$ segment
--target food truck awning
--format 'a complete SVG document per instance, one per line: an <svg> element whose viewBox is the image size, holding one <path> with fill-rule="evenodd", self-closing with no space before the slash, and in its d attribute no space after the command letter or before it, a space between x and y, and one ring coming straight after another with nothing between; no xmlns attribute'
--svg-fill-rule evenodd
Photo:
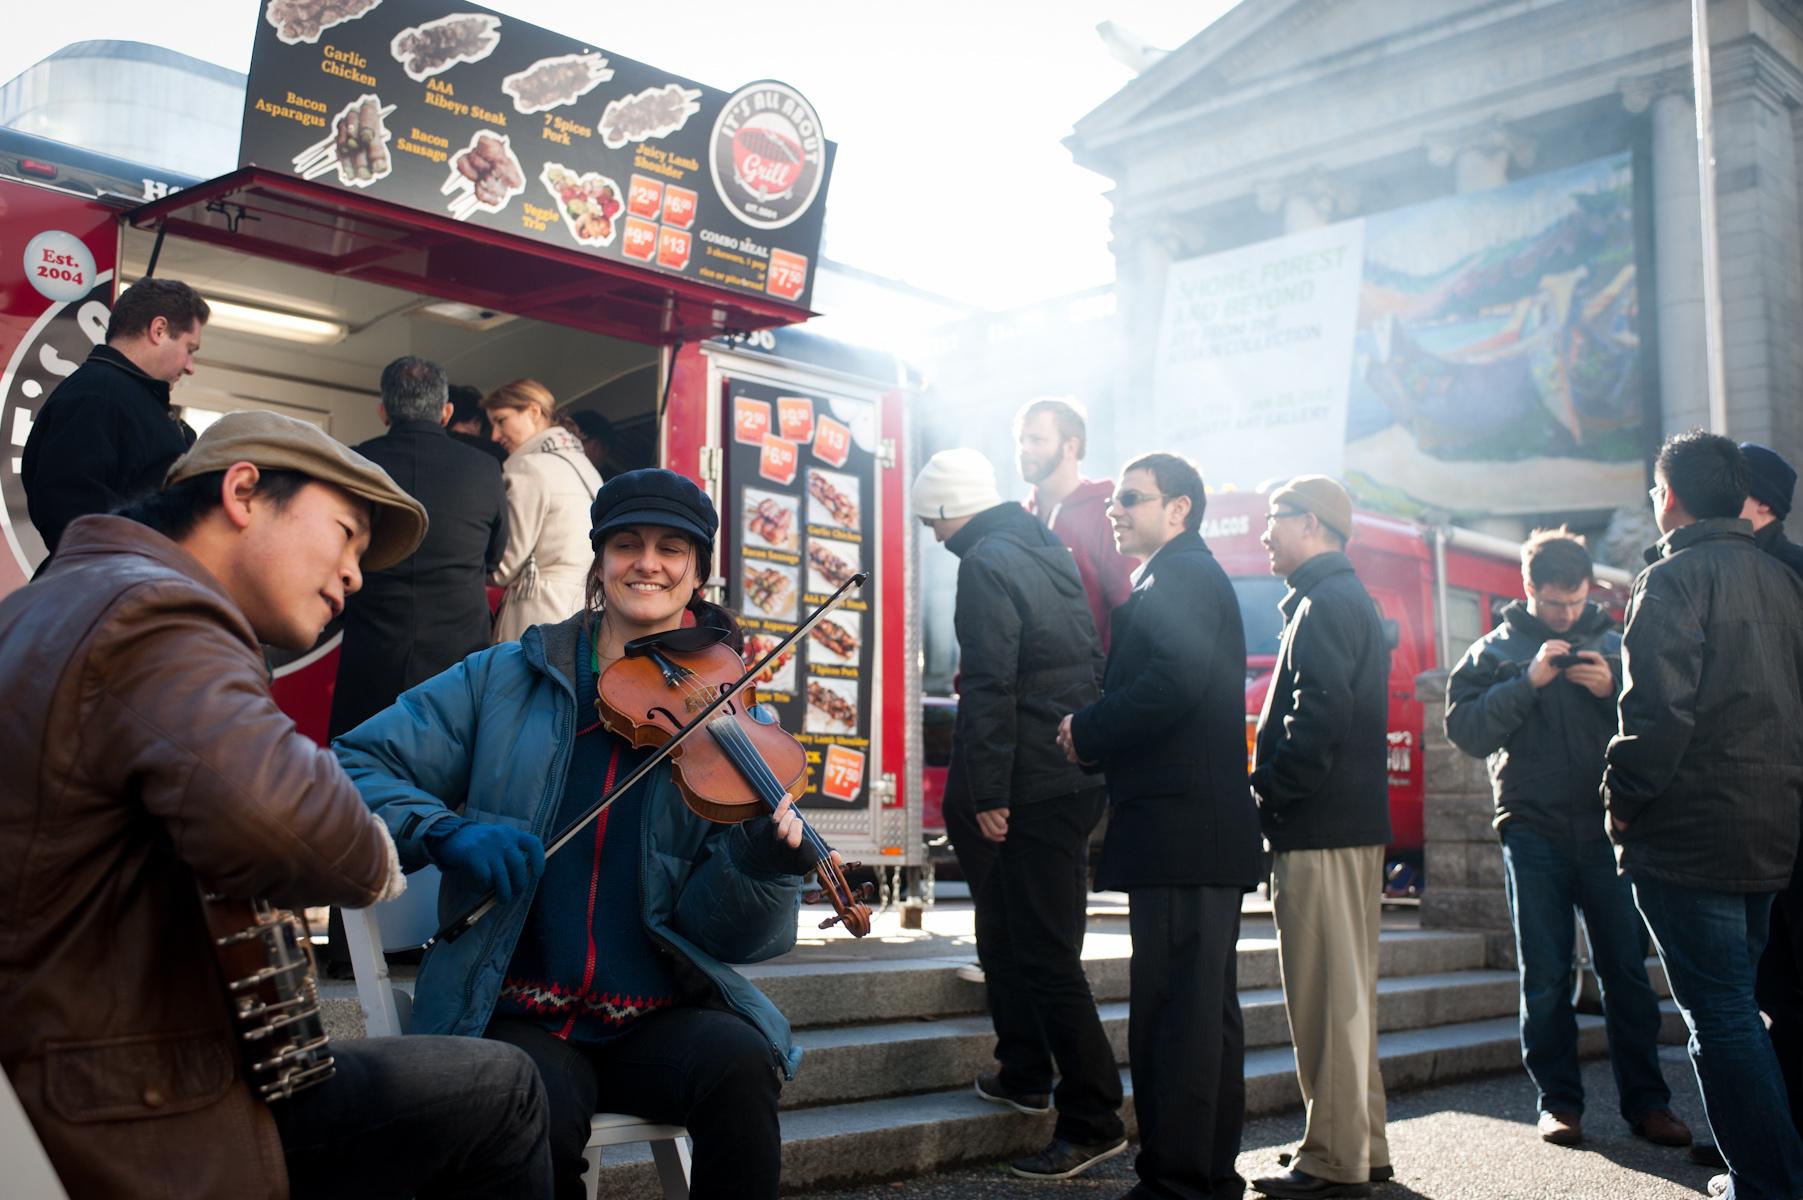
<svg viewBox="0 0 1803 1200"><path fill-rule="evenodd" d="M806 309L711 288L707 285L565 249L257 167L245 167L132 210L123 217L133 228L199 241L328 273L625 339L659 345L791 324L815 315Z"/></svg>

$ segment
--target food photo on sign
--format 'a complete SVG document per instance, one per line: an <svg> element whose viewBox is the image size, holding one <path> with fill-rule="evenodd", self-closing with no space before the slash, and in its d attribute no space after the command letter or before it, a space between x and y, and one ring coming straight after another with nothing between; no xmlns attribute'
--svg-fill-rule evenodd
<svg viewBox="0 0 1803 1200"><path fill-rule="evenodd" d="M857 498L859 490L858 480L852 475L815 469L809 469L807 485L810 498L809 519L810 524L834 526L854 533L860 529L860 510Z"/></svg>
<svg viewBox="0 0 1803 1200"><path fill-rule="evenodd" d="M592 53L580 53L541 59L525 70L505 77L501 89L513 99L515 110L525 116L569 105L601 84L612 79L614 74L603 55Z"/></svg>
<svg viewBox="0 0 1803 1200"><path fill-rule="evenodd" d="M748 487L743 489L741 506L749 545L790 552L797 551L799 542L798 497Z"/></svg>
<svg viewBox="0 0 1803 1200"><path fill-rule="evenodd" d="M793 695L796 685L796 649L792 646L771 663L753 679L753 684L760 692L777 693L786 698ZM769 633L751 633L746 635L744 642L743 659L747 668L753 666L780 644L781 638Z"/></svg>
<svg viewBox="0 0 1803 1200"><path fill-rule="evenodd" d="M454 218L464 220L475 211L498 212L525 190L525 178L519 161L512 151L508 137L490 130L481 130L472 137L469 146L450 159L451 172L440 189L445 195L453 197L448 208Z"/></svg>
<svg viewBox="0 0 1803 1200"><path fill-rule="evenodd" d="M857 544L815 537L809 539L807 550L808 577L807 581L808 591L817 594L829 594L850 580L858 572L859 550Z"/></svg>
<svg viewBox="0 0 1803 1200"><path fill-rule="evenodd" d="M828 734L856 734L859 720L858 685L857 680L810 676L807 683L806 701L807 713L804 722L804 730L809 733Z"/></svg>
<svg viewBox="0 0 1803 1200"><path fill-rule="evenodd" d="M799 593L797 586L797 568L778 564L747 563L744 573L743 583L751 614L775 621L790 622L796 620L796 604Z"/></svg>
<svg viewBox="0 0 1803 1200"><path fill-rule="evenodd" d="M823 664L842 666L857 664L860 645L861 614L853 612L840 612L821 621L810 633L809 662L814 665Z"/></svg>

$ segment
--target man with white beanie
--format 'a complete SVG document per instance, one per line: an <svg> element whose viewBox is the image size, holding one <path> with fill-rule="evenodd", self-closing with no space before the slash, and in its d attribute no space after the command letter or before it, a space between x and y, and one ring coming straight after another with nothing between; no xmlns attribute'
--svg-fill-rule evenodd
<svg viewBox="0 0 1803 1200"><path fill-rule="evenodd" d="M944 804L948 831L975 903L977 944L996 1033L999 1070L978 1074L975 1091L985 1099L1029 1113L1059 1111L1053 1138L1043 1151L1012 1163L1014 1174L1037 1179L1067 1179L1126 1148L1118 1071L1081 964L1082 913L1087 891L1087 841L1104 808L1104 792L1093 776L1065 760L1055 741L1059 719L1098 698L1102 653L1082 582L1070 552L1048 528L1020 505L1000 498L993 465L975 450L960 448L934 454L916 478L911 499L915 514L959 560L954 622L961 655L961 688Z"/></svg>

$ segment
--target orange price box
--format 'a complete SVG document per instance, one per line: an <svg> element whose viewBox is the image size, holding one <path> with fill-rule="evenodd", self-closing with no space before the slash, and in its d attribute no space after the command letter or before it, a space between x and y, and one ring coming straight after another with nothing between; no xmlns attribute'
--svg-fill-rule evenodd
<svg viewBox="0 0 1803 1200"><path fill-rule="evenodd" d="M814 454L823 461L835 467L842 467L848 458L852 442L851 432L848 426L829 416L821 416L817 422L813 446Z"/></svg>
<svg viewBox="0 0 1803 1200"><path fill-rule="evenodd" d="M665 190L662 219L665 223L685 228L691 227L697 211L698 197L695 191L671 185L665 185Z"/></svg>
<svg viewBox="0 0 1803 1200"><path fill-rule="evenodd" d="M813 399L805 397L782 396L777 399L779 426L782 436L799 444L808 442L813 436L815 423Z"/></svg>
<svg viewBox="0 0 1803 1200"><path fill-rule="evenodd" d="M735 441L744 444L760 446L771 427L771 405L766 401L745 397L736 397L734 401L733 425Z"/></svg>
<svg viewBox="0 0 1803 1200"><path fill-rule="evenodd" d="M866 766L866 755L861 751L837 745L831 745L826 748L821 786L822 795L845 802L854 800L861 789Z"/></svg>
<svg viewBox="0 0 1803 1200"><path fill-rule="evenodd" d="M772 249L766 282L766 289L769 294L788 300L796 300L804 289L807 277L808 258L784 250Z"/></svg>
<svg viewBox="0 0 1803 1200"><path fill-rule="evenodd" d="M635 218L629 218L625 221L625 232L623 242L623 252L629 257L649 262L655 256L658 246L658 228L655 224Z"/></svg>
<svg viewBox="0 0 1803 1200"><path fill-rule="evenodd" d="M692 235L682 230L666 226L660 228L657 253L657 260L659 265L669 269L678 270L686 267L689 261L692 242Z"/></svg>
<svg viewBox="0 0 1803 1200"><path fill-rule="evenodd" d="M760 477L786 486L794 481L799 459L799 448L794 442L766 433L762 440L759 468Z"/></svg>
<svg viewBox="0 0 1803 1200"><path fill-rule="evenodd" d="M633 215L655 220L662 206L664 185L658 180L635 174L630 179L627 207L629 212Z"/></svg>

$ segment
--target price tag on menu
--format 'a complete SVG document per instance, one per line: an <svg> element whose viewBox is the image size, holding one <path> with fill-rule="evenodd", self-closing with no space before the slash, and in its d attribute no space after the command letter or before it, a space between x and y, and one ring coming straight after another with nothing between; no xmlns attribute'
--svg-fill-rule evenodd
<svg viewBox="0 0 1803 1200"><path fill-rule="evenodd" d="M763 441L759 467L759 473L763 478L784 485L792 483L796 475L799 457L797 444L766 433Z"/></svg>
<svg viewBox="0 0 1803 1200"><path fill-rule="evenodd" d="M782 396L777 400L781 436L800 444L805 444L813 437L815 420L813 401L806 397Z"/></svg>
<svg viewBox="0 0 1803 1200"><path fill-rule="evenodd" d="M832 417L822 416L817 423L813 448L815 455L825 462L835 467L843 467L850 453L852 440L850 428Z"/></svg>
<svg viewBox="0 0 1803 1200"><path fill-rule="evenodd" d="M824 756L823 775L820 789L823 795L839 800L849 801L856 798L861 788L865 771L866 755L861 751L838 745L829 745Z"/></svg>
<svg viewBox="0 0 1803 1200"><path fill-rule="evenodd" d="M793 300L799 297L806 285L808 260L803 256L773 249L771 253L766 288L769 294L787 300Z"/></svg>
<svg viewBox="0 0 1803 1200"><path fill-rule="evenodd" d="M656 255L658 238L658 225L635 218L628 218L625 224L623 247L624 253L632 258L649 261Z"/></svg>
<svg viewBox="0 0 1803 1200"><path fill-rule="evenodd" d="M761 446L765 437L771 430L771 410L768 402L741 396L734 399L733 412L734 440L742 444Z"/></svg>
<svg viewBox="0 0 1803 1200"><path fill-rule="evenodd" d="M695 191L668 184L665 191L662 219L665 223L687 229L692 225L697 211L698 196Z"/></svg>
<svg viewBox="0 0 1803 1200"><path fill-rule="evenodd" d="M663 183L637 174L633 174L630 180L627 205L629 212L636 216L655 220L659 214L663 199Z"/></svg>

